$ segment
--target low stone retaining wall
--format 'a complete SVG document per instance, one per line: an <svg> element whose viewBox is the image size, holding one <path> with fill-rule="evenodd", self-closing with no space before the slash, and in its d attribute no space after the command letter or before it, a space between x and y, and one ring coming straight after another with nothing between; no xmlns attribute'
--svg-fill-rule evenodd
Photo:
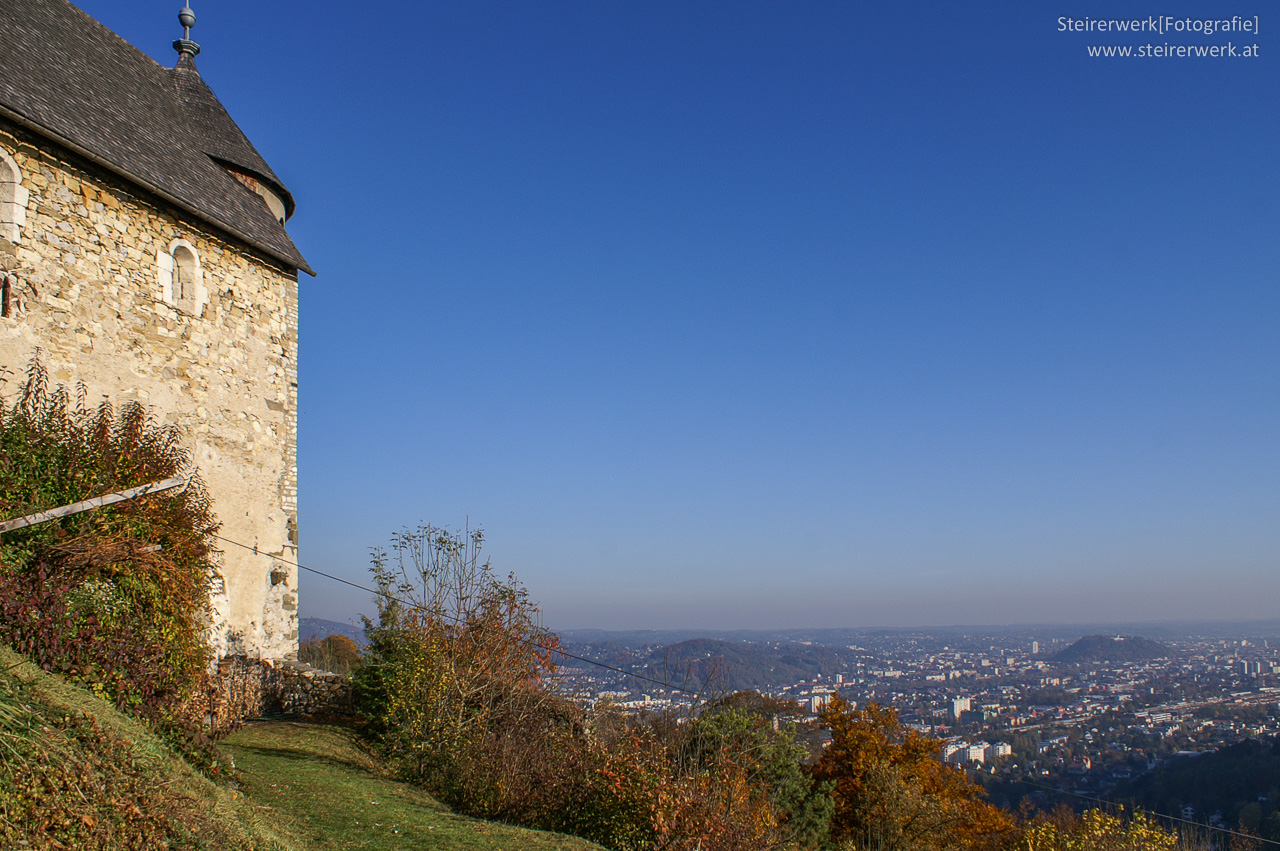
<svg viewBox="0 0 1280 851"><path fill-rule="evenodd" d="M353 695L350 683L345 676L320 670L304 663L293 661L273 661L234 656L219 660L215 682L215 693L211 699L207 725L214 731L224 730L247 718L286 714L295 715L347 717L354 714Z"/></svg>
<svg viewBox="0 0 1280 851"><path fill-rule="evenodd" d="M285 662L277 669L280 674L279 700L281 713L289 714L345 716L354 713L352 686L345 676L316 669L304 663L296 662Z"/></svg>

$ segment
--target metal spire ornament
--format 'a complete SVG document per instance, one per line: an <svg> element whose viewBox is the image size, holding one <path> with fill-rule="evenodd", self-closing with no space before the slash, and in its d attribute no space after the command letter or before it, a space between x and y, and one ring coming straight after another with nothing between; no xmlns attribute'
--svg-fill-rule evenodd
<svg viewBox="0 0 1280 851"><path fill-rule="evenodd" d="M184 30L184 35L182 39L176 40L173 44L174 49L179 53L181 62L182 57L187 56L193 58L200 53L200 45L190 39L190 32L196 21L196 16L187 2L177 16Z"/></svg>

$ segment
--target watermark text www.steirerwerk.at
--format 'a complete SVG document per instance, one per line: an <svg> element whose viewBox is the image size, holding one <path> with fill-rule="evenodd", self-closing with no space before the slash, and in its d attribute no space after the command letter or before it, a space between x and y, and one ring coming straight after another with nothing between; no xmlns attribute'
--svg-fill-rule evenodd
<svg viewBox="0 0 1280 851"><path fill-rule="evenodd" d="M1228 17L1199 18L1153 15L1139 18L1102 18L1059 16L1056 21L1057 32L1114 37L1139 36L1137 43L1117 44L1092 43L1084 45L1090 58L1259 58L1260 47L1256 40L1259 30L1259 16L1235 15ZM1183 37L1187 41L1177 42L1148 40L1153 36Z"/></svg>

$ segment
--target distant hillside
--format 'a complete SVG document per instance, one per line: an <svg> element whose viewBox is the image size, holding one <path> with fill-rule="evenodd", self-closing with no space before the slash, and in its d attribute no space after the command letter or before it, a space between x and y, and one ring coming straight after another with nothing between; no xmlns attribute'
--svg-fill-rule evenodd
<svg viewBox="0 0 1280 851"><path fill-rule="evenodd" d="M1052 661L1071 664L1091 662L1136 662L1171 656L1171 649L1162 643L1135 636L1088 635L1082 638L1054 656Z"/></svg>
<svg viewBox="0 0 1280 851"><path fill-rule="evenodd" d="M811 679L825 672L830 673L847 666L846 654L834 648L815 645L785 644L776 645L735 643L705 638L695 638L654 650L646 661L649 671L658 671L664 678L678 682L686 680L699 687L707 683L715 690L733 691L747 689L759 690L790 685L804 679Z"/></svg>
<svg viewBox="0 0 1280 851"><path fill-rule="evenodd" d="M366 644L362 628L349 623L338 622L311 617L301 617L299 621L299 641L303 642L314 639L321 639L334 634L343 635L351 639L361 648Z"/></svg>
<svg viewBox="0 0 1280 851"><path fill-rule="evenodd" d="M1249 739L1197 757L1174 758L1155 771L1117 789L1115 798L1128 800L1158 812L1173 812L1190 803L1199 814L1207 815L1216 811L1224 815L1227 824L1234 825L1244 820L1251 829L1262 829L1262 836L1280 841L1280 804L1276 794L1280 786L1280 738L1261 740Z"/></svg>

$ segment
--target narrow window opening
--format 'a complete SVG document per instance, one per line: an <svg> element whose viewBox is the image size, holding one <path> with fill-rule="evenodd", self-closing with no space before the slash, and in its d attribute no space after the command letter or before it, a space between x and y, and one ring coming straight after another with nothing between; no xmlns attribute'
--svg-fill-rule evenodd
<svg viewBox="0 0 1280 851"><path fill-rule="evenodd" d="M26 208L30 193L21 184L21 172L15 160L4 150L0 148L0 236L16 244L19 240L20 232L26 221Z"/></svg>
<svg viewBox="0 0 1280 851"><path fill-rule="evenodd" d="M203 274L199 256L191 243L184 239L179 239L170 244L168 251L158 251L156 258L156 272L161 298L167 303L185 313L198 317L202 315L207 298L207 293L203 285Z"/></svg>
<svg viewBox="0 0 1280 851"><path fill-rule="evenodd" d="M21 318L28 310L27 297L38 298L39 294L35 287L27 280L19 278L18 274L0 269L0 318L11 319Z"/></svg>
<svg viewBox="0 0 1280 851"><path fill-rule="evenodd" d="M177 246L173 253L175 264L175 271L174 295L179 305L185 306L193 303L196 298L196 275L197 263L194 253L184 246Z"/></svg>

